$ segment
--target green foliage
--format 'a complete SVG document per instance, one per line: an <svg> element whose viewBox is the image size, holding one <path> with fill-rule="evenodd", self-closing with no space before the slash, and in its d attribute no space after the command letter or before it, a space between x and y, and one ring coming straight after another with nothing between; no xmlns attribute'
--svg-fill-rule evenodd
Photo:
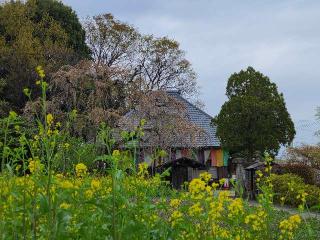
<svg viewBox="0 0 320 240"><path fill-rule="evenodd" d="M40 22L47 16L51 17L55 21L59 23L68 36L68 44L80 58L90 58L90 51L88 47L85 42L85 32L75 12L71 7L64 5L62 1L52 0L35 0L36 6L34 18L35 22ZM30 0L28 1L34 1Z"/></svg>
<svg viewBox="0 0 320 240"><path fill-rule="evenodd" d="M4 89L6 85L6 81L5 80L0 78L0 97L1 95L0 100L0 118L5 117L5 116L9 111L10 107L8 102L7 101L3 99L4 93Z"/></svg>
<svg viewBox="0 0 320 240"><path fill-rule="evenodd" d="M269 78L249 67L245 70L242 70L238 73L232 74L229 79L226 90L228 101L224 103L219 114L215 117L213 122L217 125L217 134L221 140L223 146L231 151L242 152L246 153L251 158L255 151L265 152L266 151L272 154L276 154L281 145L291 144L295 134L294 125L286 108L284 99L282 94L278 92L276 84L271 82Z"/></svg>
<svg viewBox="0 0 320 240"><path fill-rule="evenodd" d="M81 138L68 137L68 139L62 132L57 140L57 147L55 156L52 167L55 172L63 172L61 173L73 172L74 166L79 163L83 163L90 168L90 169L94 167L94 160L96 159L97 151L96 145L84 142Z"/></svg>
<svg viewBox="0 0 320 240"><path fill-rule="evenodd" d="M47 78L49 79L52 73L56 71L63 65L67 63L72 63L75 58L75 54L72 48L68 46L69 38L68 34L58 21L45 12L40 19L37 10L36 2L31 0L26 2L14 1L2 3L0 7L0 78L5 80L6 85L4 89L3 100L8 102L13 110L18 111L23 107L27 99L22 90L27 87L33 92L33 96L36 97L41 93L35 87L34 83L36 78L35 67L39 64L46 66Z"/></svg>
<svg viewBox="0 0 320 240"><path fill-rule="evenodd" d="M14 158L14 156L10 150L11 147L14 147L18 145L19 135L20 135L17 130L19 130L20 123L20 119L18 119L16 114L14 112L10 112L12 113L7 117L2 119L0 119L0 161L0 171L2 171L7 163L11 164L13 163L9 161L16 158Z"/></svg>
<svg viewBox="0 0 320 240"><path fill-rule="evenodd" d="M305 204L309 207L315 207L320 206L320 188L313 185L304 184L304 180L300 177L296 175L292 174L286 174L280 175L272 174L270 178L271 182L273 186L273 190L275 194L274 198L275 202L282 203L293 206L298 206L302 204L302 199L301 195L306 192L305 200Z"/></svg>

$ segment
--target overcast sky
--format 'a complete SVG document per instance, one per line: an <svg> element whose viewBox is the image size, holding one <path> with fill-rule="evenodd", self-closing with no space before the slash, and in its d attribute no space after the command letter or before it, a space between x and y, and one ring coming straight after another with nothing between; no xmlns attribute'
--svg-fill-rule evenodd
<svg viewBox="0 0 320 240"><path fill-rule="evenodd" d="M301 122L306 125L311 139L313 132L309 126L315 123L315 108L320 105L320 11L320 1L296 1L292 0L284 1L253 1L237 0L231 1L195 0L62 0L76 11L81 19L101 13L111 13L118 19L133 25L143 33L158 36L167 36L178 41L185 52L187 58L192 64L198 76L198 82L201 89L201 98L206 105L206 111L213 116L219 112L221 106L226 99L225 94L225 89L228 78L231 74L247 67L252 66L266 75L278 85L279 92L283 92L289 112L297 125Z"/></svg>

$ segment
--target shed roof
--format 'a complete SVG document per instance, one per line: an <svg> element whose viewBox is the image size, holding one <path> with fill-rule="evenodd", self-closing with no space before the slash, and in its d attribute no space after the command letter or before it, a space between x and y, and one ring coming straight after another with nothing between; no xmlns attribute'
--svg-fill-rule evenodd
<svg viewBox="0 0 320 240"><path fill-rule="evenodd" d="M257 161L255 162L249 166L244 169L247 170L255 170L264 169L266 167L266 163L265 162ZM276 164L273 160L271 163L272 167L274 165L279 165L277 164Z"/></svg>

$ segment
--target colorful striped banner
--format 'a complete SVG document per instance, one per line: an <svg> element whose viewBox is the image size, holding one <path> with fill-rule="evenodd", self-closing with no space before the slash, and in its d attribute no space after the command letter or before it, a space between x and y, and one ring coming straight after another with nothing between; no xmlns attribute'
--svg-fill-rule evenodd
<svg viewBox="0 0 320 240"><path fill-rule="evenodd" d="M215 167L219 167L228 166L229 152L225 150L219 149L211 149L210 153L211 165Z"/></svg>
<svg viewBox="0 0 320 240"><path fill-rule="evenodd" d="M227 150L223 150L223 166L228 166L228 162L230 155L228 151Z"/></svg>

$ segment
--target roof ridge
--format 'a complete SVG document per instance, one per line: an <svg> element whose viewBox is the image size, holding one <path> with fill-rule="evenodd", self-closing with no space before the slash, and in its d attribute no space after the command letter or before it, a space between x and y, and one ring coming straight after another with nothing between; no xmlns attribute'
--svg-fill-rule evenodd
<svg viewBox="0 0 320 240"><path fill-rule="evenodd" d="M178 97L179 95L179 99L180 98L192 106L198 110L202 113L206 115L208 117L212 119L215 117L213 117L203 110L195 105L195 104L192 103L188 100L179 94ZM170 95L170 91L168 91L169 95ZM173 91L171 92L172 94L173 92Z"/></svg>

